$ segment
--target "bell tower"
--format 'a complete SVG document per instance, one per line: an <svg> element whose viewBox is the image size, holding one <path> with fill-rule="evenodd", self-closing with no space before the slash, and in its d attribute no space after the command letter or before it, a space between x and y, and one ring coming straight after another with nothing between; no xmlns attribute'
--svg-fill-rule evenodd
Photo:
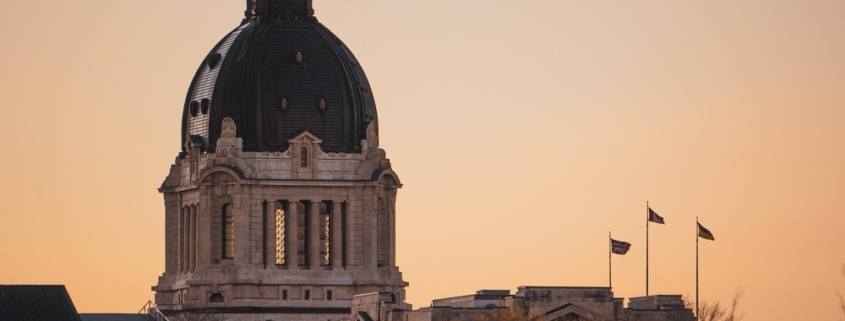
<svg viewBox="0 0 845 321"><path fill-rule="evenodd" d="M183 108L182 149L159 190L165 197L165 270L154 287L156 304L165 314L204 313L222 314L228 320L335 320L349 316L354 295L375 292L394 294L400 307L411 308L404 302L406 284L395 262L396 193L402 185L378 141L378 122L373 94L362 68L346 46L314 18L310 0L248 0L245 21L222 39L203 60L191 84Z"/></svg>

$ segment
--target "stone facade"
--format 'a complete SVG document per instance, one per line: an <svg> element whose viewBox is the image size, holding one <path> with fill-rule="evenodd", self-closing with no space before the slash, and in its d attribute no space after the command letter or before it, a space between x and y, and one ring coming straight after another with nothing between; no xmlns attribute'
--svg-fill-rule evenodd
<svg viewBox="0 0 845 321"><path fill-rule="evenodd" d="M227 320L334 320L348 317L355 294L374 292L391 293L399 303L404 300L406 283L395 264L395 209L396 193L401 184L383 150L379 148L374 123L370 125L361 153L327 153L320 150L321 139L306 131L289 141L290 147L286 152L242 152L242 139L236 136L237 126L232 119L226 118L214 153L205 153L201 140L188 140L186 152L177 158L160 190L164 194L166 238L165 271L154 288L156 304L166 313L209 312L224 314Z"/></svg>
<svg viewBox="0 0 845 321"><path fill-rule="evenodd" d="M610 287L570 287L522 286L512 296L508 290L480 290L476 294L433 300L431 306L411 311L408 306L394 303L388 293L375 293L356 296L349 320L356 321L384 320L389 321L463 321L498 320L575 321L585 320L598 321L691 321L695 319L691 309L685 307L680 295L661 295L635 298L631 298L627 308L622 307L624 299L614 297Z"/></svg>

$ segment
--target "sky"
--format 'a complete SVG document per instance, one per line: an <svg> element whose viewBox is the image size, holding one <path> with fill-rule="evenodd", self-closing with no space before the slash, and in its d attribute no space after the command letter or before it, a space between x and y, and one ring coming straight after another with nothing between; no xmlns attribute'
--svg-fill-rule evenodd
<svg viewBox="0 0 845 321"><path fill-rule="evenodd" d="M416 307L428 306L432 299L468 294L481 289L515 289L521 285L608 286L608 235L634 244L627 256L613 256L613 292L619 298L645 295L646 202L667 221L665 225L650 225L650 293L695 295L696 217L717 239L700 243L700 292L702 300L729 302L737 291L745 291L739 306L746 320L835 320L843 318L837 292L845 293L845 42L845 2L838 0L669 1L475 0L314 0L315 15L350 47L366 71L378 103L381 142L403 184L397 203L397 262L407 282L407 300ZM210 49L243 18L244 1L179 0L0 1L0 135L6 147L0 157L0 255L0 284L65 284L79 312L137 312L153 295L150 289L164 270L164 206L158 189L179 150L182 106L193 74Z"/></svg>

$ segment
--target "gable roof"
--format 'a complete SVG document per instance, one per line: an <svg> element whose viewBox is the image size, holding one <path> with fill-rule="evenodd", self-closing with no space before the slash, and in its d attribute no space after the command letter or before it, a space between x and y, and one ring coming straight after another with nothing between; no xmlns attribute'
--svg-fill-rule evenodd
<svg viewBox="0 0 845 321"><path fill-rule="evenodd" d="M81 321L81 320L64 285L0 285L0 321Z"/></svg>

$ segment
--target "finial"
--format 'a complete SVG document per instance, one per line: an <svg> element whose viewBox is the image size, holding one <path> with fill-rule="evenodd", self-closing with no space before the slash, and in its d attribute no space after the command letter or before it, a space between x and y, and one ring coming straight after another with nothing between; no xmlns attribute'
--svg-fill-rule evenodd
<svg viewBox="0 0 845 321"><path fill-rule="evenodd" d="M248 18L261 15L278 15L301 16L313 16L314 12L312 5L312 0L247 0L247 9L244 15Z"/></svg>

